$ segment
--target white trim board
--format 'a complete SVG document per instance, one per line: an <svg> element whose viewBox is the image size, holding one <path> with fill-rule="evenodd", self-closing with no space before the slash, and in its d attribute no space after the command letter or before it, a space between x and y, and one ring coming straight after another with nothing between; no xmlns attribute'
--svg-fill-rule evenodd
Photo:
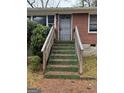
<svg viewBox="0 0 124 93"><path fill-rule="evenodd" d="M56 28L56 13L54 16L54 28Z"/></svg>
<svg viewBox="0 0 124 93"><path fill-rule="evenodd" d="M72 41L72 36L73 32L72 34L73 30L73 14L71 14L71 39Z"/></svg>
<svg viewBox="0 0 124 93"><path fill-rule="evenodd" d="M59 39L59 14L57 15L58 25L58 33L57 31L58 35L58 41Z"/></svg>
<svg viewBox="0 0 124 93"><path fill-rule="evenodd" d="M46 26L48 26L48 15L46 15Z"/></svg>
<svg viewBox="0 0 124 93"><path fill-rule="evenodd" d="M31 16L31 21L33 21L33 16Z"/></svg>

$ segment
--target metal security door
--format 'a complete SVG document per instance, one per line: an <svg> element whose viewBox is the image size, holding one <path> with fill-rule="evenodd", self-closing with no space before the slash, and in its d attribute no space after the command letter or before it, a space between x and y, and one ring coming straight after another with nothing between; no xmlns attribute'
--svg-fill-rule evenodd
<svg viewBox="0 0 124 93"><path fill-rule="evenodd" d="M60 15L59 20L60 18L59 23L59 32L60 40L66 41L71 40L71 16L69 15Z"/></svg>

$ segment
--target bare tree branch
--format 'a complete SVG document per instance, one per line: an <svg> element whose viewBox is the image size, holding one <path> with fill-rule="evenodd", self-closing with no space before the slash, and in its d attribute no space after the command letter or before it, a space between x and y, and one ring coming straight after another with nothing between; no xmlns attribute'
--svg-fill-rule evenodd
<svg viewBox="0 0 124 93"><path fill-rule="evenodd" d="M42 8L47 8L48 7L48 5L52 7L56 7L56 8L59 7L59 6L62 0L59 0L57 1L57 0L54 1L54 0L27 0L27 2L32 8L35 8L35 7L42 7ZM54 4L51 4L51 2L50 1L53 1L54 3L56 2L56 4L54 5ZM70 0L63 0L64 1L66 2ZM39 2L42 2L39 4ZM37 1L35 2L35 1ZM50 4L50 5L49 5ZM40 6L39 6L40 5Z"/></svg>
<svg viewBox="0 0 124 93"><path fill-rule="evenodd" d="M79 0L80 2L81 7L97 7L97 0ZM89 6L84 6L87 5Z"/></svg>
<svg viewBox="0 0 124 93"><path fill-rule="evenodd" d="M80 2L82 6L83 8L84 6L84 1L86 0L81 0Z"/></svg>
<svg viewBox="0 0 124 93"><path fill-rule="evenodd" d="M96 8L97 6L97 0L95 0L93 3Z"/></svg>
<svg viewBox="0 0 124 93"><path fill-rule="evenodd" d="M32 3L28 0L27 0L28 4L33 8L34 8L33 3ZM36 0L34 0L34 1L35 1Z"/></svg>
<svg viewBox="0 0 124 93"><path fill-rule="evenodd" d="M40 0L42 5L42 8L44 8L44 4L43 0Z"/></svg>
<svg viewBox="0 0 124 93"><path fill-rule="evenodd" d="M90 8L90 5L91 1L89 0L87 0L88 5Z"/></svg>
<svg viewBox="0 0 124 93"><path fill-rule="evenodd" d="M47 7L49 0L47 0L46 2L45 9Z"/></svg>
<svg viewBox="0 0 124 93"><path fill-rule="evenodd" d="M59 0L58 4L57 4L56 8L58 8L59 4L60 4L61 0Z"/></svg>

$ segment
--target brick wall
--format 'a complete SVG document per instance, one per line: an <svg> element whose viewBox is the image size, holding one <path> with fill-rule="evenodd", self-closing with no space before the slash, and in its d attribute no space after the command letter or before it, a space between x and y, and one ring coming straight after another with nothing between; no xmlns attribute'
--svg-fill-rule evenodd
<svg viewBox="0 0 124 93"><path fill-rule="evenodd" d="M73 14L73 30L76 25L77 25L78 29L79 29L79 33L81 38L82 43L87 44L96 44L97 42L97 34L95 33L88 33L88 14Z"/></svg>

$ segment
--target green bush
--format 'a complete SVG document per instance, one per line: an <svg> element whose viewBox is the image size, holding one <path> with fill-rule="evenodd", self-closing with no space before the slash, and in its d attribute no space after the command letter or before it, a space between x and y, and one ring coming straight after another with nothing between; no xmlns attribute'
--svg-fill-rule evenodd
<svg viewBox="0 0 124 93"><path fill-rule="evenodd" d="M28 19L27 24L27 44L29 48L30 46L31 38L32 32L37 26L38 23L34 21L29 21Z"/></svg>
<svg viewBox="0 0 124 93"><path fill-rule="evenodd" d="M29 65L31 70L34 71L39 71L40 69L40 64L41 66L40 62L41 64L41 58L38 56L32 56L30 57L30 61Z"/></svg>
<svg viewBox="0 0 124 93"><path fill-rule="evenodd" d="M48 34L49 30L49 28L45 26L43 26L39 24L37 24L37 27L33 30L31 38L31 48L34 55L37 55L41 57L42 59L41 49L46 38Z"/></svg>

